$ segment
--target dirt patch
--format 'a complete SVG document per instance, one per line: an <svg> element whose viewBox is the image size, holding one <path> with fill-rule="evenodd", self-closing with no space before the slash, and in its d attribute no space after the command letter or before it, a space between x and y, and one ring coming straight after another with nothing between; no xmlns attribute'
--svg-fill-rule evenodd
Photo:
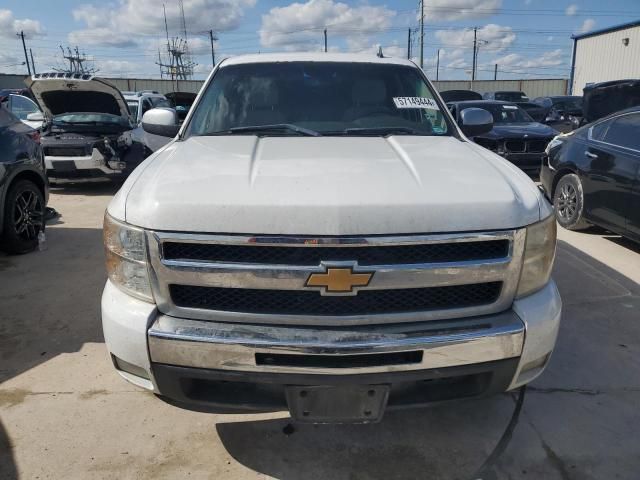
<svg viewBox="0 0 640 480"><path fill-rule="evenodd" d="M28 390L24 389L12 389L8 390L0 390L0 408L5 406L10 407L23 403L27 396L32 394L32 392Z"/></svg>
<svg viewBox="0 0 640 480"><path fill-rule="evenodd" d="M93 390L89 390L80 394L79 397L82 400L88 400L98 396L110 394L107 390L103 389L95 389Z"/></svg>

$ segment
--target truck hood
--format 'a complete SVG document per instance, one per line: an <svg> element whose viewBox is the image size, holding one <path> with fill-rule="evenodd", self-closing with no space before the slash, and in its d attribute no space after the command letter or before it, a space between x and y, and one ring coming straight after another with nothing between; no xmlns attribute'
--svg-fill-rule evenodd
<svg viewBox="0 0 640 480"><path fill-rule="evenodd" d="M209 136L174 142L152 156L135 171L111 203L109 213L131 224L155 230L193 232L292 235L347 235L425 233L506 229L527 225L540 220L541 196L531 179L501 158L474 144L452 137L393 136L387 138L375 137L295 137Z"/></svg>
<svg viewBox="0 0 640 480"><path fill-rule="evenodd" d="M30 88L36 100L48 118L61 114L82 112L105 113L129 118L129 111L125 100L117 88L105 80L92 77L86 79L78 74L77 78L56 73L48 74L36 74L25 80L25 84Z"/></svg>
<svg viewBox="0 0 640 480"><path fill-rule="evenodd" d="M636 106L640 105L640 79L632 79L628 80L619 80L595 84L587 86L583 89L583 116L587 123L591 123L612 113Z"/></svg>

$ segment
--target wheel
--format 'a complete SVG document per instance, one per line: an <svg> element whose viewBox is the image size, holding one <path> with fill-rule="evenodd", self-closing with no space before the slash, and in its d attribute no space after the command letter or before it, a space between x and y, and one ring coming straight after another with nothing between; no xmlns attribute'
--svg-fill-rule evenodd
<svg viewBox="0 0 640 480"><path fill-rule="evenodd" d="M38 245L38 233L44 230L44 222L45 204L43 194L35 184L28 180L21 180L11 186L7 194L5 205L2 245L6 252L12 254L23 254L34 250Z"/></svg>
<svg viewBox="0 0 640 480"><path fill-rule="evenodd" d="M574 174L567 174L562 177L557 184L554 193L554 199L555 215L558 222L562 227L571 230L580 230L588 228L591 225L583 218L584 208L584 197L582 185L578 176Z"/></svg>

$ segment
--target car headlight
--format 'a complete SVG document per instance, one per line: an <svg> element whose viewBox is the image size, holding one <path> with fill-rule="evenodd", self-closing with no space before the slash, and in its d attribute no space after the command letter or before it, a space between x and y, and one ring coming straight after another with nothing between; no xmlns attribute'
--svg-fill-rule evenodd
<svg viewBox="0 0 640 480"><path fill-rule="evenodd" d="M115 220L105 213L104 221L103 234L106 257L106 269L111 282L126 293L142 300L153 303L153 297L150 284L147 260L147 253L145 235L143 230Z"/></svg>
<svg viewBox="0 0 640 480"><path fill-rule="evenodd" d="M549 281L554 260L556 248L556 239L557 229L555 217L556 216L552 215L542 221L527 227L526 232L526 236L524 258L517 294L519 298L533 293L545 286Z"/></svg>
<svg viewBox="0 0 640 480"><path fill-rule="evenodd" d="M551 150L562 145L567 137L568 137L574 134L574 130L566 133L562 133L556 136L548 143L546 149L545 147L545 152L548 156L550 154Z"/></svg>

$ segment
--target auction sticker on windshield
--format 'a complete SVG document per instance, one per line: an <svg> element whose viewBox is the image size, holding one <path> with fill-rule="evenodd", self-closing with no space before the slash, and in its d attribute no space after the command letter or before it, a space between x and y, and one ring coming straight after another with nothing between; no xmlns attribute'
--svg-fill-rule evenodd
<svg viewBox="0 0 640 480"><path fill-rule="evenodd" d="M438 106L434 99L430 98L420 97L393 97L394 105L395 103L396 108L418 108L434 110L439 110Z"/></svg>

